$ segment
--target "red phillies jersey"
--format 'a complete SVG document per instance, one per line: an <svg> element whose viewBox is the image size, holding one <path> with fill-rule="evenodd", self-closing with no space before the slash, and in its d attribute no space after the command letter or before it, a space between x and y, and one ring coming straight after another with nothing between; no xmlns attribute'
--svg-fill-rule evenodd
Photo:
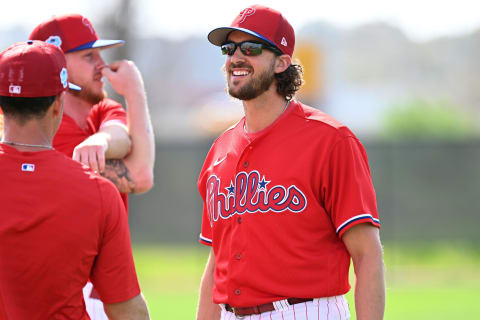
<svg viewBox="0 0 480 320"><path fill-rule="evenodd" d="M64 114L61 124L54 138L53 143L54 148L70 157L73 155L74 148L90 136L98 132L102 126L109 122L118 122L126 125L126 113L122 106L122 105L111 99L103 99L99 104L94 105L87 120L87 127L85 130L79 127L73 119L67 115ZM128 208L128 195L121 192L122 199L124 202L126 208Z"/></svg>
<svg viewBox="0 0 480 320"><path fill-rule="evenodd" d="M334 296L346 293L349 289L348 275L350 256L341 238L344 232L356 224L367 222L379 227L375 193L371 179L366 152L360 142L349 129L326 114L292 100L288 109L269 127L255 134L245 134L244 119L221 135L214 143L206 158L198 180L198 187L204 202L203 220L200 242L212 246L215 257L215 282L213 292L214 303L227 303L236 307L257 305L290 297L310 298Z"/></svg>
<svg viewBox="0 0 480 320"><path fill-rule="evenodd" d="M79 163L56 151L30 152L20 152L13 148L0 144L0 202L2 206L0 213L0 297L8 319L89 319L85 307L82 289L89 278L105 303L115 303L128 300L138 295L140 291L133 262L127 216L117 190L111 182L95 174Z"/></svg>

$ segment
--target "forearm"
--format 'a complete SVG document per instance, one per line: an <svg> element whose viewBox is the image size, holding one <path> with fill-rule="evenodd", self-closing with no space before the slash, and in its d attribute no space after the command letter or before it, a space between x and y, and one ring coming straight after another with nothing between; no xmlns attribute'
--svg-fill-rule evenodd
<svg viewBox="0 0 480 320"><path fill-rule="evenodd" d="M357 319L360 320L378 320L383 319L385 304L385 290L384 267L381 250L378 250L354 260L354 266L356 278L355 293L355 304Z"/></svg>
<svg viewBox="0 0 480 320"><path fill-rule="evenodd" d="M129 169L124 160L116 159L110 159L106 161L104 170L101 174L113 183L121 193L137 193L137 185Z"/></svg>
<svg viewBox="0 0 480 320"><path fill-rule="evenodd" d="M346 231L342 238L352 258L356 277L355 294L355 304L357 320L379 320L383 319L385 304L385 286L383 256L383 252L380 240L379 231L376 227L367 223L363 223L352 227Z"/></svg>
<svg viewBox="0 0 480 320"><path fill-rule="evenodd" d="M136 185L136 192L140 193L148 191L153 185L153 173L155 154L155 148L154 135L145 94L143 90L136 90L125 96L127 107L127 122L128 130L132 144L131 152L124 160L125 164L128 168Z"/></svg>
<svg viewBox="0 0 480 320"><path fill-rule="evenodd" d="M105 159L121 159L125 157L130 152L131 146L131 141L126 128L120 125L116 124L111 124L101 128L96 134L97 135L103 136L107 143L107 148L105 151Z"/></svg>
<svg viewBox="0 0 480 320"><path fill-rule="evenodd" d="M123 191L120 186L116 184L120 191L124 192L137 193L145 192L151 189L153 185L153 172L155 152L154 136L147 103L143 80L140 72L132 61L123 60L112 63L107 67L102 69L102 73L112 85L114 90L125 97L127 108L127 129L131 144L130 152L126 157L122 158L121 163L117 162L118 168L105 168L111 171L104 175L108 177L113 176L115 179L109 179L113 181L118 178L114 169L120 168L122 172L126 172L123 178L129 176L129 181L123 184L130 187Z"/></svg>
<svg viewBox="0 0 480 320"><path fill-rule="evenodd" d="M74 148L72 159L83 163L96 172L103 174L106 168L106 159L121 159L126 156L130 148L130 139L126 130L123 126L116 124L111 124L103 128L98 132L90 136Z"/></svg>
<svg viewBox="0 0 480 320"><path fill-rule="evenodd" d="M130 153L125 157L121 159L110 159L106 161L105 169L102 175L112 181L119 191L123 193L141 193L149 191L153 185L153 171L155 147L153 132L146 102L145 94L139 89L126 96L127 106L127 115L128 131L131 132L130 137L131 144Z"/></svg>
<svg viewBox="0 0 480 320"><path fill-rule="evenodd" d="M213 253L211 253L201 281L200 292L198 306L197 315L196 320L216 320L220 319L220 307L216 304L213 303L212 297L214 282L214 262Z"/></svg>

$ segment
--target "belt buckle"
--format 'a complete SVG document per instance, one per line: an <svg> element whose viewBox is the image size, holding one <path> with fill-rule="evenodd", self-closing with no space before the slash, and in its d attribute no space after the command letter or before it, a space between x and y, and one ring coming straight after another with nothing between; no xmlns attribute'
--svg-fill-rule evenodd
<svg viewBox="0 0 480 320"><path fill-rule="evenodd" d="M233 307L232 306L232 310L234 314L237 319L242 319L246 318L246 315L241 315L237 314L237 308Z"/></svg>

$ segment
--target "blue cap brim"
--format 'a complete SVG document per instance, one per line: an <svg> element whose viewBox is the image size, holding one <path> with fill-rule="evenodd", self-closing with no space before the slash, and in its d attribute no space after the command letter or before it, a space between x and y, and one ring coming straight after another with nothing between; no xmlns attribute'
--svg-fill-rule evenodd
<svg viewBox="0 0 480 320"><path fill-rule="evenodd" d="M120 46L124 44L126 42L123 40L95 40L97 41L90 42L82 45L73 49L67 51L67 53L69 52L73 52L86 49L94 48L98 48L105 49Z"/></svg>
<svg viewBox="0 0 480 320"><path fill-rule="evenodd" d="M275 47L277 47L277 45L262 35L253 31L247 29L234 27L222 27L212 30L208 35L208 40L213 44L217 46L222 46L227 40L229 34L234 31L239 31L255 36Z"/></svg>

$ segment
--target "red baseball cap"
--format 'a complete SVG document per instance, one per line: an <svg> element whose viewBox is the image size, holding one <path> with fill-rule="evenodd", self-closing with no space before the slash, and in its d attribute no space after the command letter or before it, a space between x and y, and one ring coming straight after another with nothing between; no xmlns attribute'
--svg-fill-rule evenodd
<svg viewBox="0 0 480 320"><path fill-rule="evenodd" d="M23 97L40 97L55 96L67 89L67 87L74 90L82 90L77 86L69 83L64 53L57 46L41 41L36 41L30 40L26 42L19 42L12 45L0 53L0 96Z"/></svg>
<svg viewBox="0 0 480 320"><path fill-rule="evenodd" d="M61 47L64 52L67 53L90 48L106 48L123 45L126 42L122 40L100 40L91 23L87 18L77 14L68 14L70 15L56 16L52 17L51 19L38 25L32 32L29 37L30 40L41 40Z"/></svg>
<svg viewBox="0 0 480 320"><path fill-rule="evenodd" d="M217 46L223 45L226 41L229 34L235 30L241 31L252 35L259 38L276 47L285 54L292 56L295 44L295 34L293 28L281 13L273 9L259 5L253 5L241 11L237 17L233 21L230 27L222 27L212 30L208 35L208 40L213 44Z"/></svg>

